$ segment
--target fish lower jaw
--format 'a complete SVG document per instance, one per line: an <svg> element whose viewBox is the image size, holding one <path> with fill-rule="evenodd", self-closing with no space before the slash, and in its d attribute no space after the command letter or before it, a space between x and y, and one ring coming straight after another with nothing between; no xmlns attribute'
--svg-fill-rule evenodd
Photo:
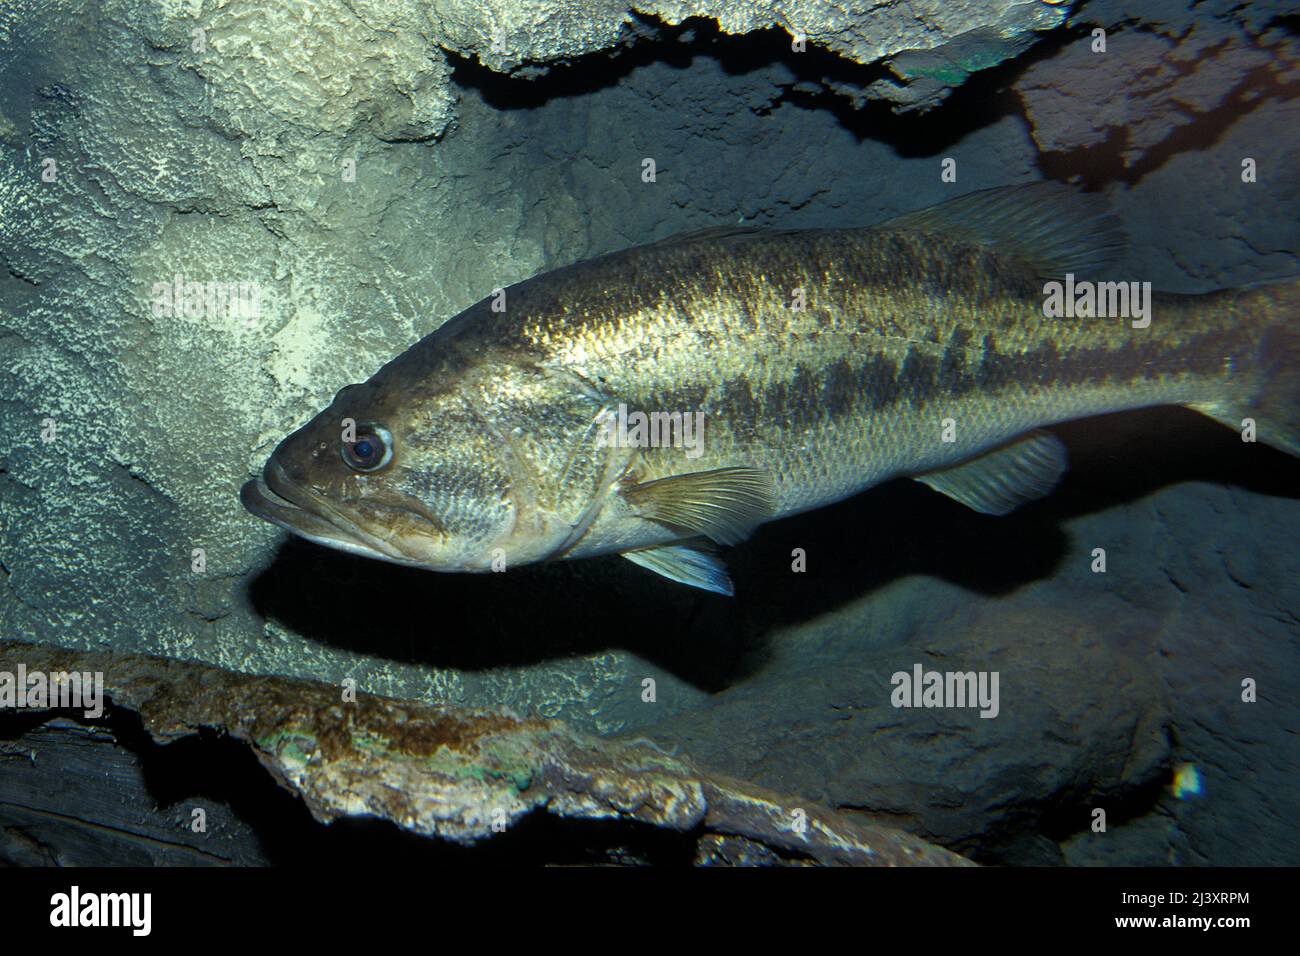
<svg viewBox="0 0 1300 956"><path fill-rule="evenodd" d="M412 559L376 538L355 528L344 525L315 509L305 508L276 491L261 477L249 481L241 488L240 497L244 506L250 513L311 542L348 553L411 566L424 567L423 563Z"/></svg>

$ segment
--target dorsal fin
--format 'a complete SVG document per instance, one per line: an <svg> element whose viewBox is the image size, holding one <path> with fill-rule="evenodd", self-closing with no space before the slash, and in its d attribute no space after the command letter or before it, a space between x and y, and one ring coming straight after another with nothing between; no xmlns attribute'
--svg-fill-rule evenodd
<svg viewBox="0 0 1300 956"><path fill-rule="evenodd" d="M1058 182L1043 182L976 191L928 208L908 213L876 226L878 230L917 232L985 246L1002 254L1028 263L1041 278L1055 278L1071 273L1082 276L1099 274L1115 263L1124 252L1125 240L1119 219L1111 214L1106 197L1079 191Z"/></svg>

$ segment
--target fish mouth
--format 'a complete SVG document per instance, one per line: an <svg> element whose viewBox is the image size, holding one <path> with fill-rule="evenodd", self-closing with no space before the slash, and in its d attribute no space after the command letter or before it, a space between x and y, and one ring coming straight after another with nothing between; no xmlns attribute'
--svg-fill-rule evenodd
<svg viewBox="0 0 1300 956"><path fill-rule="evenodd" d="M315 543L354 554L412 566L423 566L384 540L364 531L311 491L291 481L273 458L267 463L262 476L245 482L240 491L240 501L251 514Z"/></svg>

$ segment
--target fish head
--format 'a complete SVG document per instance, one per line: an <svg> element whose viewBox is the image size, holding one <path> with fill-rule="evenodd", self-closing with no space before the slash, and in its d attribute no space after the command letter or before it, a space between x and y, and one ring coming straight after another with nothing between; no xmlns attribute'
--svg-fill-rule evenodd
<svg viewBox="0 0 1300 956"><path fill-rule="evenodd" d="M283 440L268 459L261 477L245 484L240 497L248 511L313 542L355 554L443 572L482 571L554 557L574 535L576 527L595 515L595 496L611 482L609 454L598 442L600 402L569 382L538 368L507 361L484 361L453 368L446 364L415 379L399 360L367 382L342 389L327 409Z"/></svg>

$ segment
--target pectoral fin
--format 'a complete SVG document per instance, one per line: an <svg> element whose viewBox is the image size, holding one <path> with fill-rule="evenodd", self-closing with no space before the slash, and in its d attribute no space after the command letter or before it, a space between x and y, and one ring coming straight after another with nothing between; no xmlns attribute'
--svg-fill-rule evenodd
<svg viewBox="0 0 1300 956"><path fill-rule="evenodd" d="M1066 450L1059 440L1046 431L1033 431L1010 444L954 467L917 476L916 480L981 513L1000 516L1008 513L1023 503L1046 496L1054 489L1067 467Z"/></svg>
<svg viewBox="0 0 1300 956"><path fill-rule="evenodd" d="M715 555L694 547L683 545L672 545L656 548L627 552L623 554L626 559L678 583L729 596L734 595L734 588L723 562Z"/></svg>
<svg viewBox="0 0 1300 956"><path fill-rule="evenodd" d="M746 467L730 467L709 471L670 477L624 487L620 492L640 517L706 536L716 542L728 545L743 541L756 526L772 516L773 510L771 482L764 471Z"/></svg>

